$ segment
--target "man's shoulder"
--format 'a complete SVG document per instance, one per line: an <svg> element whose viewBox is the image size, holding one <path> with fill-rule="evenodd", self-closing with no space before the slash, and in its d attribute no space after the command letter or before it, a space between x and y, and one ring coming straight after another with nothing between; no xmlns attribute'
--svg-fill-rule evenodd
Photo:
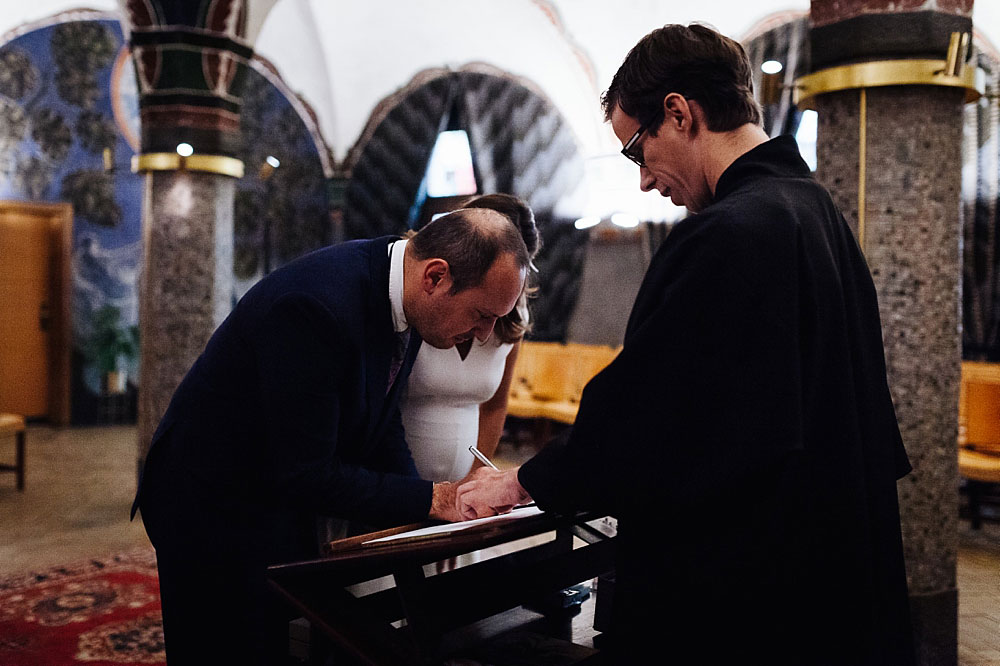
<svg viewBox="0 0 1000 666"><path fill-rule="evenodd" d="M319 302L332 309L355 305L358 298L365 299L372 290L374 281L379 273L387 271L388 261L385 250L388 239L372 239L346 242L321 248L294 260L271 273L260 281L244 296L243 305L258 309L266 309L279 300L297 296Z"/></svg>
<svg viewBox="0 0 1000 666"><path fill-rule="evenodd" d="M381 247L384 254L388 242L388 238L378 238L376 239L363 239L347 241L321 248L308 253L296 259L279 269L276 273L285 270L292 272L306 266L310 267L315 265L337 270L341 270L353 268L358 264L366 264L374 255L375 247Z"/></svg>
<svg viewBox="0 0 1000 666"><path fill-rule="evenodd" d="M809 223L835 214L835 208L828 192L813 178L790 178L776 177L761 180L750 186L737 189L691 218L708 235L732 238L795 234L802 223Z"/></svg>
<svg viewBox="0 0 1000 666"><path fill-rule="evenodd" d="M733 193L678 223L664 242L663 254L670 257L669 262L738 265L756 262L762 257L785 256L796 247L795 237L799 234L800 226L807 217L793 201L794 196L777 195L749 189Z"/></svg>
<svg viewBox="0 0 1000 666"><path fill-rule="evenodd" d="M353 278L369 278L374 264L388 264L385 248L388 244L388 239L380 238L349 241L325 247L311 252L288 263L267 276L266 280L281 281L292 283L310 283L330 277L349 281Z"/></svg>

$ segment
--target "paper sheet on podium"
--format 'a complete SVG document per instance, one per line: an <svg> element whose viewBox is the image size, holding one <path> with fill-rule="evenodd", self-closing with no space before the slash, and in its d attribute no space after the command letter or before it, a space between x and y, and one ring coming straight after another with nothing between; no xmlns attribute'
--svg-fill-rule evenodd
<svg viewBox="0 0 1000 666"><path fill-rule="evenodd" d="M460 522L451 523L419 529L371 540L363 543L375 543L413 537L452 533L460 531L474 526L502 520L515 520L537 515L543 512L536 505L517 508L506 514Z"/></svg>

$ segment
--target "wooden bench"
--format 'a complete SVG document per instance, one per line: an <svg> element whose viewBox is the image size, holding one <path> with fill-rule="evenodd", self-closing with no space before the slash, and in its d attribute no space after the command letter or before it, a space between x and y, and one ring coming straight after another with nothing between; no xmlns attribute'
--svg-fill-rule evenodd
<svg viewBox="0 0 1000 666"><path fill-rule="evenodd" d="M608 346L573 343L566 344L526 341L521 344L508 400L508 415L519 418L572 424L575 420L584 386L617 356L620 349Z"/></svg>
<svg viewBox="0 0 1000 666"><path fill-rule="evenodd" d="M958 453L960 474L966 481L969 515L973 529L981 527L981 504L995 494L1000 480L1000 363L963 362L960 388Z"/></svg>
<svg viewBox="0 0 1000 666"><path fill-rule="evenodd" d="M16 445L15 461L14 465L6 464L0 464L0 472L6 471L16 473L17 490L24 491L25 469L25 420L21 415L2 413L0 417L0 436L14 435Z"/></svg>

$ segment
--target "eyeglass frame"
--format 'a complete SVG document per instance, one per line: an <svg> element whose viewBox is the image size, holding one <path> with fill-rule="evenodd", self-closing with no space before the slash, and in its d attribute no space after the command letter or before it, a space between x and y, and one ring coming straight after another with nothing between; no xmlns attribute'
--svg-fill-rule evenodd
<svg viewBox="0 0 1000 666"><path fill-rule="evenodd" d="M624 145L620 153L641 168L646 168L645 160L640 158L630 151L639 139L659 118L659 113L649 122L641 125L628 141Z"/></svg>

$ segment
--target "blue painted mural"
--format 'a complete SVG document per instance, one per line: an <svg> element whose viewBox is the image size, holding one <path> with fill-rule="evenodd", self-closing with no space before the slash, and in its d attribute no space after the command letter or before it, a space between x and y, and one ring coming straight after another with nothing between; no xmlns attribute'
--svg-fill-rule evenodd
<svg viewBox="0 0 1000 666"><path fill-rule="evenodd" d="M243 92L241 118L242 148L240 154L247 173L237 184L234 217L234 268L237 299L259 278L294 258L332 242L329 195L317 144L300 115L284 92L277 87L281 83L273 72L259 62L248 70Z"/></svg>
<svg viewBox="0 0 1000 666"><path fill-rule="evenodd" d="M142 259L141 230L143 177L130 171L131 156L139 151L139 105L134 72L118 20L109 15L109 19L57 21L25 32L0 46L0 199L72 203L74 211L72 274L72 423L77 424L134 420L138 372L138 285ZM237 279L234 301L259 278L292 258L330 242L329 201L318 146L274 72L262 65L250 69L241 130L247 175L236 186L234 269ZM121 394L108 385L109 369L128 379Z"/></svg>
<svg viewBox="0 0 1000 666"><path fill-rule="evenodd" d="M41 202L70 202L74 208L72 278L72 418L75 423L95 422L102 416L107 420L128 420L134 410L134 390L138 359L137 338L138 312L137 286L140 258L142 178L130 172L129 161L136 148L138 132L138 105L134 74L117 20L68 21L38 28L0 46L0 198ZM125 394L115 393L115 401L101 400L110 393L102 381L108 370L116 370L129 379Z"/></svg>

